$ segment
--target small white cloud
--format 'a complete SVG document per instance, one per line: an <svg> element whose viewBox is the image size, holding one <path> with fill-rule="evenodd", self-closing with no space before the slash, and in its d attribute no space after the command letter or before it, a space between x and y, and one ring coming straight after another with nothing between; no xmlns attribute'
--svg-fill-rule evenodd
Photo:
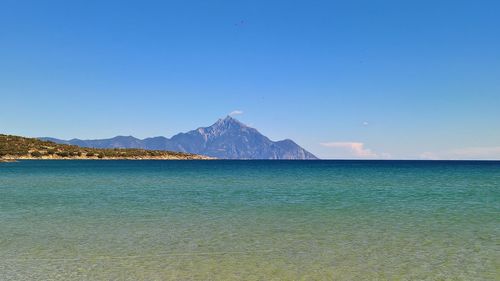
<svg viewBox="0 0 500 281"><path fill-rule="evenodd" d="M455 158L470 159L499 159L500 157L500 146L496 146L494 147L468 147L459 149L451 150L450 152L451 156Z"/></svg>
<svg viewBox="0 0 500 281"><path fill-rule="evenodd" d="M440 159L435 153L429 152L425 152L419 155L419 159L424 160L436 160Z"/></svg>
<svg viewBox="0 0 500 281"><path fill-rule="evenodd" d="M229 116L231 116L240 115L244 113L243 111L239 110L235 110L231 112L230 111Z"/></svg>
<svg viewBox="0 0 500 281"><path fill-rule="evenodd" d="M369 124L369 122L365 121L361 124L364 126L368 126Z"/></svg>
<svg viewBox="0 0 500 281"><path fill-rule="evenodd" d="M337 149L342 155L346 155L351 156L357 158L386 158L391 157L387 154L379 155L370 149L365 147L364 143L360 142L326 142L320 144L325 147Z"/></svg>
<svg viewBox="0 0 500 281"><path fill-rule="evenodd" d="M432 152L425 152L420 155L420 159L437 160L482 160L480 159L489 160L500 160L500 146L491 146L489 147L468 147Z"/></svg>

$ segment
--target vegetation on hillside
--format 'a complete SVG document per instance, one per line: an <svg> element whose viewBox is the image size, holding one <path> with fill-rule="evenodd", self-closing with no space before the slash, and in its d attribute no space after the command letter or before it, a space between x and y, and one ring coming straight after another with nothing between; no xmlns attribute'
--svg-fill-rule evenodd
<svg viewBox="0 0 500 281"><path fill-rule="evenodd" d="M73 145L57 144L53 142L40 140L35 138L28 138L17 136L0 134L0 159L29 159L33 158L46 159L133 159L204 159L205 157L198 155L168 151L135 149L123 149L119 148L113 149L108 149L86 148Z"/></svg>

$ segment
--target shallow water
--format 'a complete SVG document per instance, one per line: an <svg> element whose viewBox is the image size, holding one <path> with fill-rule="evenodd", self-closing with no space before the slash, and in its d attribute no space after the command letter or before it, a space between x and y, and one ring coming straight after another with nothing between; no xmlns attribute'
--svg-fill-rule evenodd
<svg viewBox="0 0 500 281"><path fill-rule="evenodd" d="M0 280L336 280L500 280L500 162L370 161L74 161L23 161L15 163L0 163Z"/></svg>

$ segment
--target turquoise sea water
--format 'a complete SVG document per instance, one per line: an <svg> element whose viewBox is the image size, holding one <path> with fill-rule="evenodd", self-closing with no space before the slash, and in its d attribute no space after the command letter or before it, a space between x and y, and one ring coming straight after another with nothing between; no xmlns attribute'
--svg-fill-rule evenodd
<svg viewBox="0 0 500 281"><path fill-rule="evenodd" d="M0 163L0 280L500 280L500 162L358 161L22 161L15 163Z"/></svg>

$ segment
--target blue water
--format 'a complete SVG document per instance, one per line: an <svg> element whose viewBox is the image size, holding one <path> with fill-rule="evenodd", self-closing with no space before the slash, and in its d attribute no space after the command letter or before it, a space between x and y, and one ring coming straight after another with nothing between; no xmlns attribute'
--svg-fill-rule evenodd
<svg viewBox="0 0 500 281"><path fill-rule="evenodd" d="M500 280L500 162L381 161L61 161L52 160L0 163L0 280Z"/></svg>

